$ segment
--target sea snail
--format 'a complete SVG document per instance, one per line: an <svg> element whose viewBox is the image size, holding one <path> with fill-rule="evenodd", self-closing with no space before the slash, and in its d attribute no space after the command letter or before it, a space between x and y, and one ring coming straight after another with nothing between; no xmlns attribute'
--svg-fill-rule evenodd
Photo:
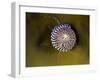
<svg viewBox="0 0 100 80"><path fill-rule="evenodd" d="M67 52L73 48L75 46L76 42L76 35L74 30L73 30L71 25L69 24L59 24L55 26L53 30L52 28L51 36L51 40L52 46L56 49L61 52Z"/></svg>

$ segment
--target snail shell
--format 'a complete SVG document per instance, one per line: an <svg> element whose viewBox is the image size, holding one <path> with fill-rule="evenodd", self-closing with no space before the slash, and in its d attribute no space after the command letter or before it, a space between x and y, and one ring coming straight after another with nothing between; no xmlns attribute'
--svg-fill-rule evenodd
<svg viewBox="0 0 100 80"><path fill-rule="evenodd" d="M76 40L76 35L74 31L71 27L71 25L67 24L60 24L56 26L55 26L51 33L51 42L54 48L55 48L59 51L62 52L66 52L70 50L75 46Z"/></svg>

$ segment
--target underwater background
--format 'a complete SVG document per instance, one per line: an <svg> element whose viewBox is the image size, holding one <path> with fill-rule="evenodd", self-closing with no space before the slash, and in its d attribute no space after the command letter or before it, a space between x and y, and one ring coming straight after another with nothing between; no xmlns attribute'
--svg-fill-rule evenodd
<svg viewBox="0 0 100 80"><path fill-rule="evenodd" d="M71 65L76 65L89 64L90 61L89 56L90 55L89 50L89 38L90 40L89 31L89 15L83 15L65 14L61 14L43 13L36 13L26 12L26 43L26 67L31 67L48 66L54 66ZM67 23L72 25L72 26L75 30L77 36L77 40L74 48L71 50L67 52L60 52L55 49L52 45L51 40L51 34L52 30L55 26L59 24L58 21L53 19L55 16L58 20L59 18L60 23Z"/></svg>

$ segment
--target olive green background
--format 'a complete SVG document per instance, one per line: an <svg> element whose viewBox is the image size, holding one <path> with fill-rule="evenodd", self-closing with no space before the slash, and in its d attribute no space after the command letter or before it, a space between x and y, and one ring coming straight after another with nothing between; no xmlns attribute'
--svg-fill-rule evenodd
<svg viewBox="0 0 100 80"><path fill-rule="evenodd" d="M27 12L26 15L26 67L47 66L52 66L69 65L74 65L89 64L89 15L79 15L63 14L39 13L31 13ZM55 49L52 45L50 40L51 32L55 25L58 25L57 20L54 19L54 17L58 18L59 19L61 23L67 23L71 24L76 31L77 39L77 40L76 44L74 48L68 52L60 52Z"/></svg>

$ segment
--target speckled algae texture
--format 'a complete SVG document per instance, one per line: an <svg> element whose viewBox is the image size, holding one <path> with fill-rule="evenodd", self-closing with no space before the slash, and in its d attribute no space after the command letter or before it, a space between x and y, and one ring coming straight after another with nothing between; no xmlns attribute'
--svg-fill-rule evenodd
<svg viewBox="0 0 100 80"><path fill-rule="evenodd" d="M90 61L89 56L90 55L89 50L89 15L83 15L65 14L61 14L43 13L32 13L26 12L26 43L25 42L26 46L26 67L32 67L49 66L60 66L67 65L65 66L72 65L80 65L89 64ZM77 41L74 48L71 50L67 52L60 52L58 51L52 46L51 41L51 33L53 28L57 25L58 25L57 21L53 19L53 17L57 17L60 21L62 23L67 23L72 25L76 32L77 37Z"/></svg>

